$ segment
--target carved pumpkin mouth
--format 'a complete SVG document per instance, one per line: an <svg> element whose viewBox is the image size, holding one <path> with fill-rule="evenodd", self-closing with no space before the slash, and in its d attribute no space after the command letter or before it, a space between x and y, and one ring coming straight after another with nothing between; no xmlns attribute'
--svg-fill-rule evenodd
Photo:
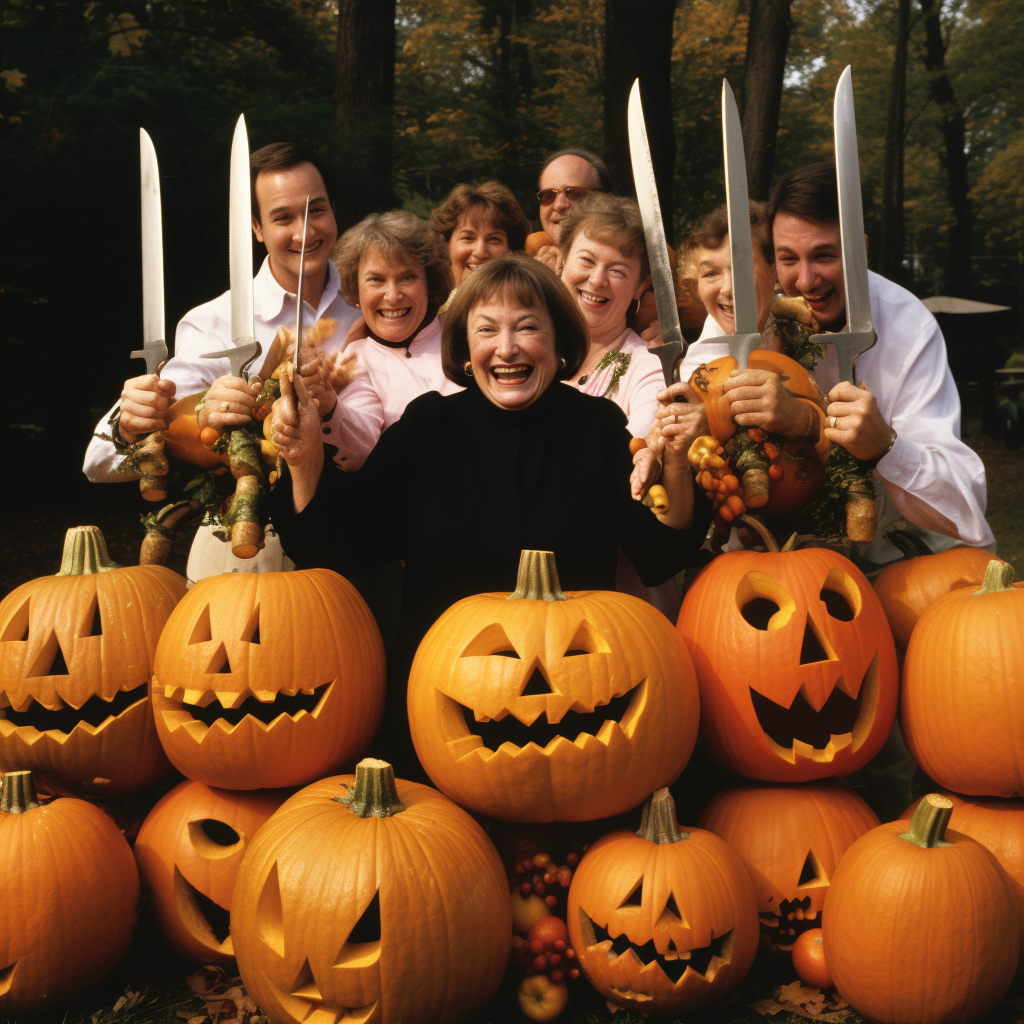
<svg viewBox="0 0 1024 1024"><path fill-rule="evenodd" d="M7 995L10 989L13 979L14 970L17 965L17 961L7 967L0 969L0 997Z"/></svg>
<svg viewBox="0 0 1024 1024"><path fill-rule="evenodd" d="M647 699L647 683L646 678L621 695L585 711L568 710L558 722L549 721L545 710L528 726L509 712L499 719L476 720L473 710L457 701L451 700L462 713L467 731L460 738L449 735L449 743L472 748L467 753L477 752L487 760L502 748L513 754L533 743L542 750L559 741L581 748L589 741L597 741L607 746L615 734L627 739L631 736L635 721Z"/></svg>
<svg viewBox="0 0 1024 1024"><path fill-rule="evenodd" d="M174 871L174 896L178 913L182 920L188 922L193 932L203 933L206 942L229 955L234 955L229 929L230 913L193 886L183 876L176 865Z"/></svg>
<svg viewBox="0 0 1024 1024"><path fill-rule="evenodd" d="M112 699L106 700L98 695L92 695L79 707L55 697L56 708L49 708L31 698L20 711L9 706L0 710L0 722L8 721L17 728L31 728L40 732L59 732L66 735L79 728L96 733L139 703L148 699L147 683L143 683L131 689L119 691ZM5 692L2 699L10 700Z"/></svg>
<svg viewBox="0 0 1024 1024"><path fill-rule="evenodd" d="M658 968L674 986L678 986L688 971L697 974L708 983L712 982L717 972L722 966L731 962L733 929L711 940L708 946L685 950L677 948L671 939L665 954L658 953L653 939L642 945L633 944L624 933L613 939L606 929L597 924L580 908L580 924L588 951L596 947L602 947L610 963L624 956L631 957L637 964L638 969L645 970L656 964ZM636 998L639 994L631 991L630 996Z"/></svg>
<svg viewBox="0 0 1024 1024"><path fill-rule="evenodd" d="M335 1007L325 1005L324 997L313 976L308 960L306 960L290 991L282 990L265 976L263 982L271 988L283 1008L295 1019L307 1024L378 1024L382 1019L379 998L370 1004L359 1007ZM365 966L379 963L381 945L379 940L372 943L355 944L362 951L358 957L350 957L346 964L354 960L356 966Z"/></svg>
<svg viewBox="0 0 1024 1024"><path fill-rule="evenodd" d="M800 689L788 708L750 687L751 700L759 724L774 753L794 764L798 756L820 762L830 762L840 750L850 747L855 751L867 738L874 722L879 690L879 656L876 652L854 697L848 691L844 676L840 677L828 698L818 711L814 710Z"/></svg>
<svg viewBox="0 0 1024 1024"><path fill-rule="evenodd" d="M797 900L783 900L777 909L770 913L759 913L761 940L762 944L784 952L791 951L796 940L803 931L819 927L818 913L812 909L810 896Z"/></svg>

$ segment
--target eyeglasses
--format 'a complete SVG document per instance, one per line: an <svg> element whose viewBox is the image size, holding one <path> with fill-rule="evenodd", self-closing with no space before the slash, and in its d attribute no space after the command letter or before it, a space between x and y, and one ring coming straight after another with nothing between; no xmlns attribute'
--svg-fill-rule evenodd
<svg viewBox="0 0 1024 1024"><path fill-rule="evenodd" d="M559 194L564 194L568 202L571 203L581 199L592 192L601 192L604 190L573 186L568 186L563 189L545 189L537 193L537 197L541 206L547 206L553 204Z"/></svg>

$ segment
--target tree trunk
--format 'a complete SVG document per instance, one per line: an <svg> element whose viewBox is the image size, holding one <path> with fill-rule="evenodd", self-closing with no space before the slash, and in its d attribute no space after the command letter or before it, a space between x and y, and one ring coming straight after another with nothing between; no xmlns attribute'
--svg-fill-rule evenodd
<svg viewBox="0 0 1024 1024"><path fill-rule="evenodd" d="M905 275L903 263L905 244L904 221L904 160L906 93L906 77L910 23L910 0L899 0L898 17L885 144L885 157L879 267L881 274L902 284Z"/></svg>
<svg viewBox="0 0 1024 1024"><path fill-rule="evenodd" d="M941 5L932 0L920 0L925 19L926 37L925 65L929 75L930 96L939 108L945 153L942 161L947 171L947 196L953 212L954 221L949 230L949 255L948 284L958 295L970 295L972 278L973 210L969 193L968 160L964 117L956 98L945 65L946 44L943 39L940 18Z"/></svg>
<svg viewBox="0 0 1024 1024"><path fill-rule="evenodd" d="M640 79L646 126L667 240L673 241L673 207L672 186L676 151L671 100L671 55L673 20L678 0L637 0L628 4L620 0L605 0L605 40L604 157L618 194L635 195L628 140L627 119L628 99L634 80Z"/></svg>
<svg viewBox="0 0 1024 1024"><path fill-rule="evenodd" d="M742 119L749 194L752 199L767 200L770 191L774 156L778 127L786 56L791 28L790 0L751 0L742 90Z"/></svg>
<svg viewBox="0 0 1024 1024"><path fill-rule="evenodd" d="M359 150L365 172L367 209L391 204L393 113L395 81L396 16L396 0L339 0L337 47L336 119L339 127L351 135L351 141Z"/></svg>

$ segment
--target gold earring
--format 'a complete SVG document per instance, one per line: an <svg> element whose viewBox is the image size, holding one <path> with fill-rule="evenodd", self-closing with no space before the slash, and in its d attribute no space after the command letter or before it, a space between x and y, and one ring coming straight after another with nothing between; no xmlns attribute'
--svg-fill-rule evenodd
<svg viewBox="0 0 1024 1024"><path fill-rule="evenodd" d="M464 373L468 376L472 375L472 365L471 361L467 360L464 364L463 369L464 369Z"/></svg>
<svg viewBox="0 0 1024 1024"><path fill-rule="evenodd" d="M640 298L636 298L636 304L634 310L633 309L634 315L638 314L640 306Z"/></svg>
<svg viewBox="0 0 1024 1024"><path fill-rule="evenodd" d="M560 367L564 370L567 366L567 361L564 356L560 356L559 361Z"/></svg>

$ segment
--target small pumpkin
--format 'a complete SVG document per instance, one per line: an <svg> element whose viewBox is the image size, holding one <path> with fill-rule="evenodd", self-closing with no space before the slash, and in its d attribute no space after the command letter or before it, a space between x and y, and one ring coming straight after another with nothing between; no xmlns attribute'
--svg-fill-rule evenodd
<svg viewBox="0 0 1024 1024"><path fill-rule="evenodd" d="M72 999L95 985L114 969L127 952L133 936L140 883L129 846L109 817L87 801L61 797L41 806L30 771L8 771L0 784L0 905L3 909L0 947L0 1014L23 1014Z"/></svg>
<svg viewBox="0 0 1024 1024"><path fill-rule="evenodd" d="M1002 797L1024 797L1024 738L1019 727L1024 715L1024 583L1013 583L1013 567L992 559L980 588L974 585L951 592L935 601L922 615L914 629L905 657L900 707L902 733L914 761L941 786L962 794Z"/></svg>
<svg viewBox="0 0 1024 1024"><path fill-rule="evenodd" d="M231 896L244 853L258 829L290 794L278 791L237 792L215 789L198 782L187 781L174 788L159 801L143 822L134 849L140 875L149 895L149 905L162 936L179 956L199 965L214 964L233 966L234 958L229 926Z"/></svg>
<svg viewBox="0 0 1024 1024"><path fill-rule="evenodd" d="M824 991L835 986L828 968L824 952L821 928L814 928L801 933L793 947L792 955L794 969L802 982L806 985Z"/></svg>
<svg viewBox="0 0 1024 1024"><path fill-rule="evenodd" d="M836 989L858 1012L881 1024L966 1024L986 1016L1001 1001L1015 975L1020 945L1019 921L1009 882L994 856L974 839L946 828L952 808L950 800L931 793L922 800L909 826L903 821L882 824L856 841L844 855L826 897L822 927L824 948Z"/></svg>
<svg viewBox="0 0 1024 1024"><path fill-rule="evenodd" d="M305 784L362 753L380 722L384 695L384 653L379 631L364 601L344 578L326 569L313 569L299 572L231 573L199 580L169 618L155 655L152 699L158 734L170 760L185 776L218 788L246 790L280 788Z"/></svg>
<svg viewBox="0 0 1024 1024"><path fill-rule="evenodd" d="M798 782L855 772L876 754L890 733L896 714L898 675L894 642L880 604L865 576L846 557L825 548L780 551L770 533L752 516L743 520L759 531L769 551L736 550L718 556L700 572L683 601L677 626L693 659L700 690L702 744L714 762L734 773L762 781Z"/></svg>
<svg viewBox="0 0 1024 1024"><path fill-rule="evenodd" d="M757 906L751 882L738 856L718 836L701 829L681 829L676 819L674 803L667 787L657 791L645 802L639 832L615 831L596 842L584 856L570 886L567 920L570 938L581 969L596 989L617 1006L653 1014L686 1013L724 997L743 979L753 962L758 943Z"/></svg>
<svg viewBox="0 0 1024 1024"><path fill-rule="evenodd" d="M511 947L511 913L505 876L499 857L479 825L453 803L430 787L395 779L390 764L365 758L354 775L322 779L291 797L258 832L242 864L232 899L231 928L239 970L248 992L277 1023L288 1024L349 1020L373 1024L446 1024L473 1016L490 1001L502 980Z"/></svg>
<svg viewBox="0 0 1024 1024"><path fill-rule="evenodd" d="M873 587L881 602L897 644L905 649L908 645L912 631L923 612L940 597L954 590L974 584L981 584L992 555L981 548L959 546L934 554L917 538L911 534L894 530L886 535L903 551L905 557L885 567L874 580Z"/></svg>
<svg viewBox="0 0 1024 1024"><path fill-rule="evenodd" d="M850 787L836 779L792 785L749 784L730 787L715 795L697 824L721 837L739 856L753 881L760 916L762 948L788 954L805 931L817 928L831 878L848 846L880 823L876 815Z"/></svg>
<svg viewBox="0 0 1024 1024"><path fill-rule="evenodd" d="M419 646L410 676L408 695L410 727L417 755L432 780L445 794L473 811L501 819L536 822L593 820L635 807L652 788L670 783L681 773L695 745L699 707L692 665L679 639L660 611L630 595L599 591L562 593L552 552L523 551L516 592L477 595L457 602L432 626Z"/></svg>
<svg viewBox="0 0 1024 1024"><path fill-rule="evenodd" d="M110 559L101 530L89 525L68 530L60 572L21 585L0 601L0 770L31 769L51 791L101 798L144 789L170 770L157 737L148 692L154 655L161 631L187 587L184 578L162 566L121 567Z"/></svg>

